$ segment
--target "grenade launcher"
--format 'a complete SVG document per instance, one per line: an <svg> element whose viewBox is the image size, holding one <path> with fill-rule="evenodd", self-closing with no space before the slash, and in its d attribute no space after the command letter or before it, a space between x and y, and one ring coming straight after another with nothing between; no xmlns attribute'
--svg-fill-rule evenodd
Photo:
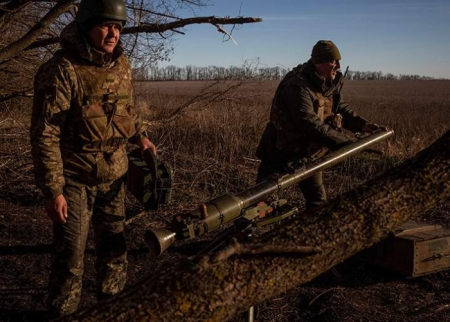
<svg viewBox="0 0 450 322"><path fill-rule="evenodd" d="M198 209L174 216L170 227L166 229L150 229L145 232L145 241L147 246L153 254L158 255L162 253L176 240L186 240L195 238L222 227L225 223L234 222L232 226L222 231L216 239L220 240L222 236L226 235L231 231L243 231L252 225L261 226L286 218L298 212L297 208L288 205L285 200L269 197L307 178L316 172L324 170L358 153L368 149L377 143L385 140L395 133L391 130L380 130L330 153L322 157L300 165L296 167L289 173L285 173L252 186L246 190L236 194L225 194L200 205ZM202 253L209 251L218 246L207 247ZM217 245L216 242L210 245Z"/></svg>

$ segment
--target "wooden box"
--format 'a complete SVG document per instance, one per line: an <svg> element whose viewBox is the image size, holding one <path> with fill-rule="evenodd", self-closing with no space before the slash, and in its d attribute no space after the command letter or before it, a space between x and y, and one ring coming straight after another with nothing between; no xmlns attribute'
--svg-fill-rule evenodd
<svg viewBox="0 0 450 322"><path fill-rule="evenodd" d="M364 257L367 261L383 267L410 278L428 274L450 268L450 230L444 228L438 225L421 224L410 221L403 224L394 231L388 238L372 247L367 251Z"/></svg>

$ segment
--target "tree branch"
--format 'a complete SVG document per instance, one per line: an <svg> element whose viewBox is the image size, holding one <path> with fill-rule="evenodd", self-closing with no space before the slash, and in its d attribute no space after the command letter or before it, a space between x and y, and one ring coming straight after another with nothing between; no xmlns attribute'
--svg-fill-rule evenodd
<svg viewBox="0 0 450 322"><path fill-rule="evenodd" d="M433 208L441 202L450 199L450 130L431 146L384 175L335 199L319 209L305 212L298 218L254 240L255 243L275 246L286 245L299 245L312 247L310 256L276 256L261 253L257 256L232 256L225 260L214 263L213 258L207 255L192 261L184 261L163 268L139 283L106 301L100 303L89 309L64 318L63 321L226 321L259 303L263 302L306 282L360 251L387 237L388 233L403 222Z"/></svg>
<svg viewBox="0 0 450 322"><path fill-rule="evenodd" d="M182 116L186 114L186 112L194 106L200 103L204 106L208 105L222 97L227 93L237 88L242 85L242 82L235 83L222 90L210 91L209 90L217 85L220 81L216 81L206 87L197 95L193 98L185 102L163 117L153 121L148 124L154 126L162 123L167 124L174 121Z"/></svg>
<svg viewBox="0 0 450 322"><path fill-rule="evenodd" d="M33 2L33 0L18 0L14 1L0 1L0 18L1 18L6 14L14 12Z"/></svg>
<svg viewBox="0 0 450 322"><path fill-rule="evenodd" d="M184 27L188 25L195 24L199 24L208 23L213 25L220 24L228 25L233 24L241 24L261 22L263 20L260 18L246 17L239 17L233 18L225 17L223 18L211 16L209 17L200 17L181 19L173 22L162 24L147 24L135 27L127 27L122 30L122 35L130 34L143 33L162 33L171 30L176 31L176 29ZM25 50L29 50L58 43L59 39L57 36L53 38L43 39L30 44ZM1 55L0 60L1 62Z"/></svg>
<svg viewBox="0 0 450 322"><path fill-rule="evenodd" d="M0 103L6 101L16 98L21 97L32 97L33 95L32 89L28 89L30 90L19 92L17 92L11 93L7 95L0 95Z"/></svg>
<svg viewBox="0 0 450 322"><path fill-rule="evenodd" d="M36 40L43 32L52 23L62 14L70 9L75 0L59 0L56 4L32 29L30 29L28 33L17 41L6 46L0 50L0 62L2 62L18 54L18 53L26 48Z"/></svg>

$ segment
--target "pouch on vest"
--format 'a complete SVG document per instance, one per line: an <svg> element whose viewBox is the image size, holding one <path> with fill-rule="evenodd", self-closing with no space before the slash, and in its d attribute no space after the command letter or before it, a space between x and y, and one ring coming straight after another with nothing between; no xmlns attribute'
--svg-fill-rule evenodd
<svg viewBox="0 0 450 322"><path fill-rule="evenodd" d="M140 149L135 149L129 153L128 157L129 161L129 167L126 179L127 188L145 208L147 210L157 210L159 205L169 203L171 199L172 187L172 177L173 173L170 165L166 162L162 161L155 156L150 149L145 150L143 154L141 154Z"/></svg>

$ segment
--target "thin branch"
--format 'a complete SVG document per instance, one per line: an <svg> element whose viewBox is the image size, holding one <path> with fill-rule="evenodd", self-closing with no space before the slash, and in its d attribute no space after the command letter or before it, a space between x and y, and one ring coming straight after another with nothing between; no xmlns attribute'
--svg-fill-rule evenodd
<svg viewBox="0 0 450 322"><path fill-rule="evenodd" d="M0 18L2 18L5 14L10 13L12 13L19 10L29 4L33 2L33 0L17 0L15 1L0 1Z"/></svg>
<svg viewBox="0 0 450 322"><path fill-rule="evenodd" d="M8 45L0 50L0 62L4 61L18 54L18 53L26 48L36 40L50 24L54 22L60 15L69 10L75 1L76 0L59 0L56 4L34 27L30 29L30 30L27 34L17 41Z"/></svg>
<svg viewBox="0 0 450 322"><path fill-rule="evenodd" d="M162 33L168 31L176 31L175 29L181 28L193 24L197 24L208 23L214 25L220 24L223 25L231 25L261 22L262 18L244 17L231 18L227 17L222 18L213 16L207 17L199 17L183 19L163 24L144 24L140 26L124 28L121 35L141 33ZM32 43L24 50L29 50L58 43L59 39L58 37L43 39ZM0 60L1 62L1 55Z"/></svg>
<svg viewBox="0 0 450 322"><path fill-rule="evenodd" d="M216 263L227 260L229 258L234 255L241 256L267 255L278 256L298 256L305 257L311 255L317 254L322 252L321 247L308 246L304 246L293 244L272 245L260 244L241 244L235 239L233 239L228 247L216 253L211 260L212 263Z"/></svg>
<svg viewBox="0 0 450 322"><path fill-rule="evenodd" d="M32 90L27 90L29 91L17 92L13 93L4 96L0 95L0 102L8 101L9 100L20 97L33 97Z"/></svg>
<svg viewBox="0 0 450 322"><path fill-rule="evenodd" d="M220 26L216 24L213 25L217 28L217 30L220 32L224 34L230 38L228 39L231 39L235 44L236 46L237 44L237 43L233 38L230 33L229 33Z"/></svg>
<svg viewBox="0 0 450 322"><path fill-rule="evenodd" d="M240 24L261 22L263 20L260 18L246 17L238 17L234 18L209 16L210 17L200 17L188 18L164 24L147 24L135 27L125 28L123 34L134 33L149 33L162 32L166 31L181 28L193 24L198 24L209 23L214 25L217 24Z"/></svg>
<svg viewBox="0 0 450 322"><path fill-rule="evenodd" d="M154 125L163 123L167 124L174 121L180 117L186 114L187 111L193 107L197 103L201 102L205 105L212 103L232 90L242 85L241 82L232 85L223 90L210 92L208 90L217 84L217 81L204 88L201 93L190 100L184 103L162 119L156 120L149 123L154 126Z"/></svg>

